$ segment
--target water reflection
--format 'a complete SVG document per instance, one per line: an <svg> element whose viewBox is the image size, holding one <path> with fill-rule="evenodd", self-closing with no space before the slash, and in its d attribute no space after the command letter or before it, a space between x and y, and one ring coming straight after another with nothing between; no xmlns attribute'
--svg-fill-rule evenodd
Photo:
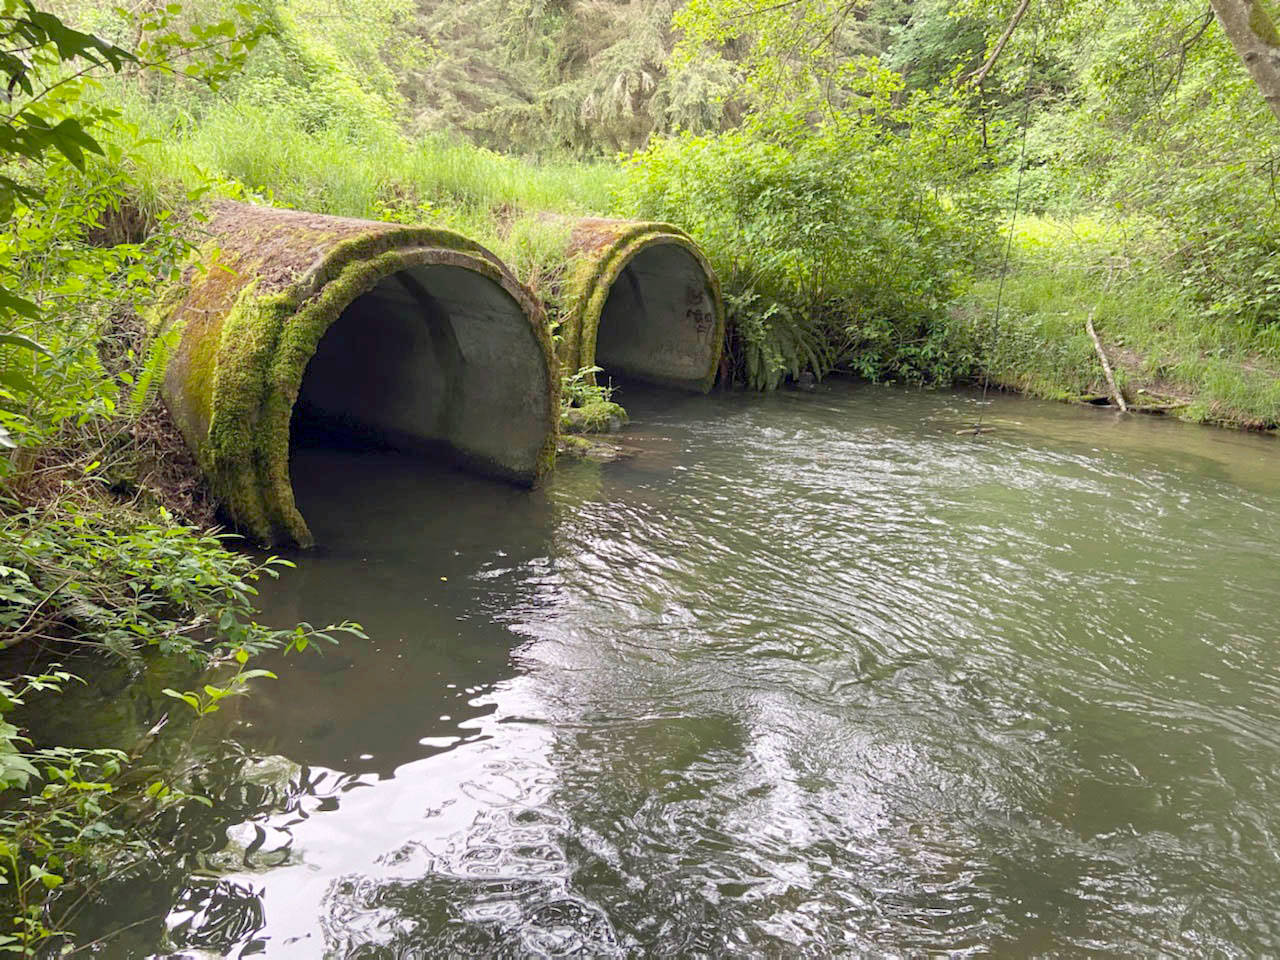
<svg viewBox="0 0 1280 960"><path fill-rule="evenodd" d="M293 457L300 506L323 547L303 558L283 589L264 596L264 615L273 623L360 621L371 640L348 639L321 654L267 664L289 670L288 682L244 700L241 716L263 748L315 765L391 776L398 766L461 742L463 725L493 709L477 698L513 672L508 662L511 637L494 616L519 601L529 576L546 567L557 509L544 495L466 476L451 469L385 453L302 450Z"/></svg>
<svg viewBox="0 0 1280 960"><path fill-rule="evenodd" d="M289 760L243 762L228 783L267 783L207 854L169 914L163 950L255 950L282 957L782 956L1083 953L1252 956L1280 951L1280 922L1271 906L1280 850L1280 684L1270 667L1280 635L1270 614L1280 587L1280 452L1275 444L1172 424L1116 423L1093 413L999 397L988 412L1002 429L979 442L954 433L974 413L971 396L836 387L813 396L632 397L634 460L563 468L546 491L530 494L381 460L349 470L323 456L295 474L324 550L267 598L275 620L360 618L373 639L298 663L276 693L248 701L229 729L251 752Z"/></svg>
<svg viewBox="0 0 1280 960"><path fill-rule="evenodd" d="M169 916L170 935L187 948L208 948L225 955L228 948L234 948L239 958L265 953L266 942L256 936L265 926L261 886L214 879L200 879L182 891Z"/></svg>
<svg viewBox="0 0 1280 960"><path fill-rule="evenodd" d="M601 956L617 943L607 916L572 889L572 868L561 841L569 825L547 803L556 774L547 761L550 733L544 726L493 713L464 725L484 732L451 750L398 767L394 777L375 784L366 778L330 791L327 806L318 795L319 777L307 785L313 792L294 809L275 810L229 831L231 855L219 854L221 880L237 890L253 889L261 912L272 919L266 931L255 928L276 956L394 956L487 955L507 941L537 954ZM196 926L200 916L181 910L170 915L170 935L176 948L198 946L218 935ZM509 704L522 703L522 680L501 683L496 699ZM184 894L183 901L201 895L202 884ZM254 885L268 865L266 885ZM224 950L244 945L222 942Z"/></svg>

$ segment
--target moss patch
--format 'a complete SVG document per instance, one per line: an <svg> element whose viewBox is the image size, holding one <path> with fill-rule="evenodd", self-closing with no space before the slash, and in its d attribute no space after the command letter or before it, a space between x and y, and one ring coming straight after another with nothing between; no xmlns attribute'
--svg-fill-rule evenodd
<svg viewBox="0 0 1280 960"><path fill-rule="evenodd" d="M626 410L619 404L604 400L598 400L579 406L568 407L561 414L561 429L566 433L582 434L587 433L611 433L619 431L629 420Z"/></svg>
<svg viewBox="0 0 1280 960"><path fill-rule="evenodd" d="M1251 7L1249 25L1251 30L1263 43L1272 48L1280 47L1280 35L1269 13L1263 6L1262 0L1255 0Z"/></svg>

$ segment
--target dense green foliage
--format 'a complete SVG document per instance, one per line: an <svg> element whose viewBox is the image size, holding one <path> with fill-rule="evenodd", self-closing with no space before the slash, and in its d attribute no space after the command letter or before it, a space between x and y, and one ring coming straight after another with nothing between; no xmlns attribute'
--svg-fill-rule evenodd
<svg viewBox="0 0 1280 960"><path fill-rule="evenodd" d="M896 103L903 87L896 74L868 65L857 79L864 100L860 111L814 126L798 124L785 140L744 131L711 136L658 139L632 158L618 204L623 213L680 223L704 246L724 281L731 320L730 364L752 388L768 389L808 368L820 375L839 365L872 379L948 380L971 367L972 358L952 356L938 337L943 317L977 262L990 254L992 213L983 173L973 167L978 144L961 104L920 94Z"/></svg>
<svg viewBox="0 0 1280 960"><path fill-rule="evenodd" d="M173 454L153 405L168 345L162 338L144 343L136 317L192 248L167 209L154 210L144 230L134 203L142 191L132 166L139 136L103 95L102 75L177 70L213 86L238 69L263 30L255 8L243 4L231 17L171 24L176 6L135 22L142 39L127 51L23 3L5 2L2 15L8 30L0 64L16 97L0 129L0 222L0 448L0 648L77 658L69 667L47 666L0 679L0 712L53 711L91 652L125 659L144 671L144 654L187 660L202 679L193 690L165 691L197 718L270 673L247 665L264 649L306 649L314 639L332 637L305 624L281 632L254 622L255 580L275 574L282 560L259 562L225 549L221 538L180 522L160 505L194 506L164 460ZM63 930L98 882L165 853L165 841L150 831L156 810L203 800L187 791L190 771L175 766L160 773L140 765L148 739L131 751L32 742L8 719L0 720L0 892L10 921L0 926L0 952L28 955L68 942Z"/></svg>
<svg viewBox="0 0 1280 960"><path fill-rule="evenodd" d="M126 162L144 220L205 189L319 211L402 221L435 221L475 237L509 260L556 313L565 237L542 211L660 217L678 222L707 247L725 282L732 378L765 389L803 371L842 369L868 377L943 383L991 372L997 326L976 338L973 312L995 313L985 280L1003 267L1002 238L1020 181L1019 209L1069 224L1081 215L1115 221L1124 259L1147 263L1142 288L1167 287L1176 325L1230 331L1253 366L1273 371L1277 362L1274 202L1270 195L1275 126L1228 42L1192 0L1034 4L980 88L960 82L980 65L1017 4L992 0L865 0L778 5L750 0L626 4L421 3L338 10L313 0L292 0L266 9L267 29L241 71L215 91L162 79L113 88L105 98L147 140ZM1209 382L1186 337L1151 365L1194 395ZM1188 416L1263 424L1276 421L1276 409L1215 403L1184 406ZM1100 368L1087 362L1058 371L1056 396L1096 392ZM1037 289L1036 269L1014 249L1010 292ZM626 166L571 156L634 148ZM94 20L115 40L127 35L111 13ZM1128 293L1131 274L1122 273L1112 290Z"/></svg>
<svg viewBox="0 0 1280 960"><path fill-rule="evenodd" d="M1012 332L1027 341L1062 345L1065 336L1050 334L1056 315L1080 319L1096 308L1105 337L1123 349L1129 374L1138 383L1169 395L1190 418L1265 427L1279 422L1280 296L1276 262L1280 235L1273 173L1280 130L1233 50L1205 6L1181 0L1140 4L1071 3L1050 7L1026 33L1015 33L1006 57L1036 58L1040 67L1029 131L1025 206L1063 225L1019 245L1011 291L1015 297ZM1089 373L1048 361L1034 348L1022 370L1038 365L1048 373L1052 395L1079 393ZM971 307L990 310L990 294L980 292ZM1005 373L1000 378L1013 386L1027 379Z"/></svg>
<svg viewBox="0 0 1280 960"><path fill-rule="evenodd" d="M990 222L1006 231L1014 205L1062 225L1039 233L1056 243L1015 243L1005 284L993 278L1006 267L982 242L936 244L909 232L909 264L856 291L859 305L886 304L887 336L842 341L850 326L825 322L844 306L839 292L797 315L779 298L731 281L730 295L745 294L755 309L736 326L750 340L769 342L793 372L803 356L818 370L827 357L807 345L818 341L834 352L835 363L866 376L949 381L983 371L1009 386L1064 398L1098 391L1101 382L1097 357L1065 345L1084 343L1083 320L1093 313L1137 389L1157 388L1182 416L1265 427L1280 421L1274 382L1280 367L1277 268L1276 125L1239 59L1203 5L1187 0L1120 4L1083 0L1032 5L979 88L966 83L1020 5L996 0L775 4L749 0L691 0L676 19L687 30L679 56L736 55L750 116L735 150L781 148L787 163L803 163L811 135L854 118L877 131L847 151L886 172L884 181L846 193L837 228L821 233L833 245L823 255L846 271L854 250L875 251L880 264L898 264L875 226L903 221L895 207L919 184L939 191L931 224L960 236L969 214L992 190L1004 211ZM725 223L690 227L737 279L743 272L722 254L726 247L756 269L787 253L797 232L783 228L769 237L754 228L769 207L741 203L758 166L725 162L683 214L696 219L702 210L750 211L732 220L735 241L723 242ZM659 142L640 157L644 195L662 202L689 189L671 146ZM833 158L819 165L828 175L788 202L798 209L846 186L851 165ZM866 91L867 80L885 67L900 76L901 91L883 108ZM917 294L910 271L938 274L941 306ZM1107 225L1104 242L1081 244L1072 227L1100 219ZM894 142L902 142L909 172L895 177ZM998 323L997 291L1006 289L1013 309ZM930 112L953 102L957 115L950 123ZM877 49L876 66L857 56L869 44ZM910 310L892 295L895 287L909 294ZM842 252L834 241L843 230L849 239ZM932 137L946 142L946 149L928 149ZM805 223L824 221L810 206Z"/></svg>

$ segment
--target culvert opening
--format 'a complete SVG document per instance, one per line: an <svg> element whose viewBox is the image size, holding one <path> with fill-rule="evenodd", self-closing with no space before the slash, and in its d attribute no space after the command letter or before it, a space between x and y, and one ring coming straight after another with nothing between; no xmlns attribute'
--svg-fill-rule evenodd
<svg viewBox="0 0 1280 960"><path fill-rule="evenodd" d="M601 313L596 335L595 362L605 371L604 377L616 375L656 384L702 390L720 347L716 341L716 306L707 272L691 251L676 243L650 245L634 256L614 282Z"/></svg>
<svg viewBox="0 0 1280 960"><path fill-rule="evenodd" d="M471 269L428 263L392 274L352 302L326 330L305 370L291 418L291 449L320 446L389 450L455 461L479 471L524 483L536 480L539 454L546 440L549 381L541 350L524 310L500 284Z"/></svg>

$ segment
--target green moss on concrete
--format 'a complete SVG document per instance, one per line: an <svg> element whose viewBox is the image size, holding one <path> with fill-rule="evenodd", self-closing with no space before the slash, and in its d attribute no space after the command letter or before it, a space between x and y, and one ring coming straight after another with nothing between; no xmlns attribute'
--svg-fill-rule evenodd
<svg viewBox="0 0 1280 960"><path fill-rule="evenodd" d="M247 533L263 544L290 540L306 547L313 538L296 506L289 474L289 422L305 370L326 330L352 302L385 277L421 264L445 264L473 270L498 283L524 310L548 366L548 436L537 459L537 478L554 465L559 382L550 336L541 308L494 256L474 241L448 230L391 225L223 203L211 225L217 244L202 252L203 270L189 269L184 280L185 297L165 294L157 311L156 329L181 325L181 339L166 374L164 394L183 433L230 517Z"/></svg>
<svg viewBox="0 0 1280 960"><path fill-rule="evenodd" d="M715 325L712 335L716 347L702 382L703 389L711 389L718 370L725 327L725 315L719 281L709 262L696 243L678 227L662 222L585 219L577 222L571 242L575 265L565 284L564 310L559 330L560 338L558 357L563 369L576 370L596 365L595 355L599 323L613 284L632 260L646 248L657 245L675 245L687 250L699 264L706 276L714 307Z"/></svg>

